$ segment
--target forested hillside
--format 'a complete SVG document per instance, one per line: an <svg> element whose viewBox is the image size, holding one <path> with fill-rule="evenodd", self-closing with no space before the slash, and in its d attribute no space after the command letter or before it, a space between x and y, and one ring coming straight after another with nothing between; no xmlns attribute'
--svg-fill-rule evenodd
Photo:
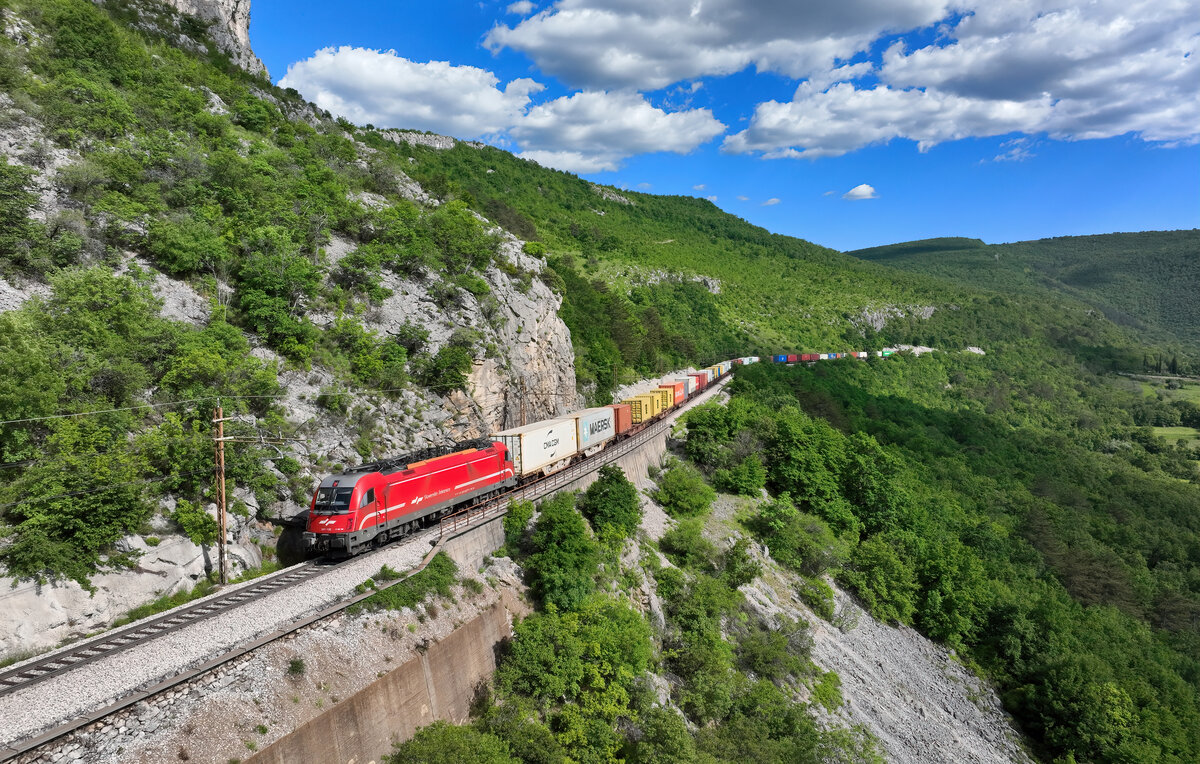
<svg viewBox="0 0 1200 764"><path fill-rule="evenodd" d="M1048 294L1078 300L1100 309L1112 322L1135 329L1150 341L1183 342L1194 347L1200 339L1200 301L1195 300L1200 284L1200 231L1189 230L1064 237L989 246L978 240L957 238L934 239L872 248L846 253L859 259L886 264L905 271L943 277L963 284L1007 293Z"/></svg>
<svg viewBox="0 0 1200 764"><path fill-rule="evenodd" d="M666 470L657 497L681 522L656 546L639 533L633 490L613 474L595 495L554 500L528 532L514 513L509 551L524 564L541 611L522 625L496 689L506 702L478 723L493 744L532 760L600 759L626 753L636 760L743 760L750 739L758 761L871 757L871 741L822 729L800 702L835 705L836 685L807 663L804 649L743 612L738 588L759 574L743 544L717 549L698 535L712 486L750 501L742 528L810 580L801 593L820 612L829 590L820 575L834 574L880 618L910 624L950 646L1003 689L1006 704L1047 760L1188 762L1200 759L1200 533L1199 453L1156 437L1150 426L1200 427L1200 408L1189 398L1155 394L1110 372L1142 370L1147 356L1178 355L1182 371L1193 367L1199 337L1194 232L1079 238L988 247L972 240L941 240L847 254L757 228L701 200L605 189L490 147L349 124L238 68L206 38L206 26L150 0L0 0L6 31L0 38L0 295L20 297L0 318L0 562L12 579L91 581L97 571L136 564L121 539L146 536L155 517L211 546L211 407L218 400L260 440L229 451L229 478L255 495L262 521L305 504L315 476L341 465L293 445L315 435L295 420L295 408L312 406L321 428L345 427L348 453L367 460L388 443L410 443L419 424L448 440L450 409L474 412L470 376L486 364L520 377L496 327L521 322L502 298L539 293L570 329L579 394L599 404L635 378L729 356L925 344L938 352L877 362L739 370L733 402L692 415L685 447L695 465ZM626 600L621 557L641 545L666 607L666 625L656 633ZM433 318L377 328L384 303L413 293L437 308ZM174 321L151 289L166 282L207 303L203 319ZM575 390L546 389L547 413L576 401ZM650 666L672 677L666 689L634 681ZM523 324L512 328L526 346L540 343Z"/></svg>

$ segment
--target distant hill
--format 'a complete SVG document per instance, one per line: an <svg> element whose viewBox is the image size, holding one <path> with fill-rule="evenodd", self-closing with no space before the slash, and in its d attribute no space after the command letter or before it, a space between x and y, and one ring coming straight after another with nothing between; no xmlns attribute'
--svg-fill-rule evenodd
<svg viewBox="0 0 1200 764"><path fill-rule="evenodd" d="M1179 230L1055 238L991 246L973 238L939 238L852 251L851 256L908 271L945 278L970 286L1006 292L1037 293L1055 292L1084 302L1102 311L1111 321L1141 331L1148 339L1200 343L1200 302L1196 296L1200 285L1200 230Z"/></svg>

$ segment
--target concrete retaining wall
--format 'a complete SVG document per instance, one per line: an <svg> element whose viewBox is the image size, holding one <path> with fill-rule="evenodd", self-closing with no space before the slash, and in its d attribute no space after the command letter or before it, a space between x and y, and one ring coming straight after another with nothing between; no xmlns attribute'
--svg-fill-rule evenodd
<svg viewBox="0 0 1200 764"><path fill-rule="evenodd" d="M359 763L376 761L391 751L393 743L407 740L421 727L440 719L461 723L468 718L470 704L479 683L488 679L496 668L496 647L512 634L510 609L523 610L520 606L502 600L441 640L429 646L428 650L274 743L250 759L255 764L293 764L297 762Z"/></svg>

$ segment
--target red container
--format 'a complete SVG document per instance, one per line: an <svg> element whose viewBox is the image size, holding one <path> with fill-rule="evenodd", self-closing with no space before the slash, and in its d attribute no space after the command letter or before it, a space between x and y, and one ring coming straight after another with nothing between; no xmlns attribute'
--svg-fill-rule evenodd
<svg viewBox="0 0 1200 764"><path fill-rule="evenodd" d="M789 354L787 357L789 363L794 363L799 360L799 356L795 354Z"/></svg>
<svg viewBox="0 0 1200 764"><path fill-rule="evenodd" d="M697 383L697 391L701 391L707 387L709 380L708 373L697 373L688 375L696 379Z"/></svg>
<svg viewBox="0 0 1200 764"><path fill-rule="evenodd" d="M659 385L660 389L666 389L672 393L673 405L678 405L686 399L686 387L684 383L680 382L672 382Z"/></svg>
<svg viewBox="0 0 1200 764"><path fill-rule="evenodd" d="M800 355L800 361L807 362L819 360L819 354L811 353L805 353Z"/></svg>
<svg viewBox="0 0 1200 764"><path fill-rule="evenodd" d="M630 429L632 422L631 406L628 404L615 404L610 407L614 410L615 432L619 434L623 433Z"/></svg>

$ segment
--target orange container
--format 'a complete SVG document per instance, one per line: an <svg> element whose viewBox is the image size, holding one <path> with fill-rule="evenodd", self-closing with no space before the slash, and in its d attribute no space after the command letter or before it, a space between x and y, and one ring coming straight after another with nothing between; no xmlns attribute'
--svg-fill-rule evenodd
<svg viewBox="0 0 1200 764"><path fill-rule="evenodd" d="M610 406L614 410L615 430L616 434L620 434L628 430L632 425L632 421L631 408L630 404L623 403Z"/></svg>

